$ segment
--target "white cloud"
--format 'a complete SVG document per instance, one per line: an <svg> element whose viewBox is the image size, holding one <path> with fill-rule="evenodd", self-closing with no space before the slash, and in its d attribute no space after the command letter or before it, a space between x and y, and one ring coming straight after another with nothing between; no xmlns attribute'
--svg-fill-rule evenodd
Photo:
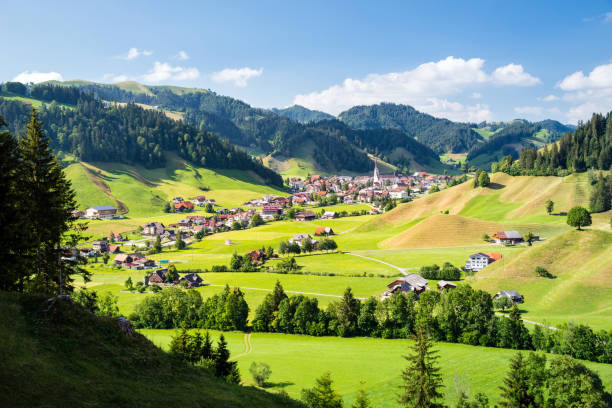
<svg viewBox="0 0 612 408"><path fill-rule="evenodd" d="M579 71L567 76L556 85L564 91L574 91L587 89L604 88L612 88L612 63L607 65L601 65L596 67L590 72L588 76L584 75L583 71Z"/></svg>
<svg viewBox="0 0 612 408"><path fill-rule="evenodd" d="M516 107L515 106L514 111L519 114L535 116L541 116L544 111L545 110L541 107L537 106L523 106L521 107Z"/></svg>
<svg viewBox="0 0 612 408"><path fill-rule="evenodd" d="M132 60L140 57L141 56L149 56L153 54L153 52L148 50L140 50L137 48L133 47L128 50L128 52L124 55L118 56L117 58L128 60Z"/></svg>
<svg viewBox="0 0 612 408"><path fill-rule="evenodd" d="M53 80L59 81L63 81L62 75L56 72L48 72L28 71L24 71L13 78L12 81L24 83L38 83Z"/></svg>
<svg viewBox="0 0 612 408"><path fill-rule="evenodd" d="M177 59L182 60L188 60L190 58L189 56L185 51L181 50L182 51L179 51L176 57Z"/></svg>
<svg viewBox="0 0 612 408"><path fill-rule="evenodd" d="M471 98L476 99L480 99L482 98L482 94L477 92L473 92L475 93L472 93Z"/></svg>
<svg viewBox="0 0 612 408"><path fill-rule="evenodd" d="M546 102L551 102L556 101L560 99L558 96L551 94L548 95L542 98L538 98L538 100Z"/></svg>
<svg viewBox="0 0 612 408"><path fill-rule="evenodd" d="M142 75L142 78L145 82L156 83L163 81L181 81L197 79L200 74L198 69L194 67L189 67L173 66L167 63L156 61L152 69L146 74Z"/></svg>
<svg viewBox="0 0 612 408"><path fill-rule="evenodd" d="M524 71L523 65L513 64L512 63L505 66L499 67L494 71L492 76L495 82L502 85L527 86L532 86L540 83L541 82L539 78L535 77Z"/></svg>
<svg viewBox="0 0 612 408"><path fill-rule="evenodd" d="M573 124L580 120L588 120L594 112L603 113L609 112L612 108L612 63L597 66L586 76L583 71L578 71L564 77L556 86L566 92L562 97L562 101L572 104L566 114L567 119Z"/></svg>
<svg viewBox="0 0 612 408"><path fill-rule="evenodd" d="M452 118L456 120L475 121L481 118L491 119L491 113L486 105L465 106L457 102L448 101L447 97L458 94L471 87L487 85L516 85L525 86L540 83L538 79L526 73L521 65L512 64L499 68L491 75L484 70L484 60L479 58L463 59L450 56L440 61L424 63L411 70L384 74L370 74L362 79L347 78L342 83L321 91L297 95L292 103L335 114L356 105L367 105L386 102L409 104L430 114ZM476 92L471 94L473 98L481 98L481 94ZM433 99L437 103L430 103Z"/></svg>
<svg viewBox="0 0 612 408"><path fill-rule="evenodd" d="M612 12L608 12L604 14L604 21L605 23L612 22Z"/></svg>
<svg viewBox="0 0 612 408"><path fill-rule="evenodd" d="M227 68L212 74L212 80L216 82L233 82L235 86L243 87L247 86L247 82L250 78L257 77L261 76L263 72L263 68L258 69L254 69L247 67L237 69Z"/></svg>

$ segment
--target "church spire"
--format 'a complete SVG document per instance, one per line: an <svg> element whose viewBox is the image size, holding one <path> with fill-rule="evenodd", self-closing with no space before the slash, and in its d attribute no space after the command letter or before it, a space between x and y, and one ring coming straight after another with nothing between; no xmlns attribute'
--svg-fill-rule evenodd
<svg viewBox="0 0 612 408"><path fill-rule="evenodd" d="M378 183L380 182L380 178L379 171L377 165L377 158L375 158L375 164L373 178L373 183Z"/></svg>

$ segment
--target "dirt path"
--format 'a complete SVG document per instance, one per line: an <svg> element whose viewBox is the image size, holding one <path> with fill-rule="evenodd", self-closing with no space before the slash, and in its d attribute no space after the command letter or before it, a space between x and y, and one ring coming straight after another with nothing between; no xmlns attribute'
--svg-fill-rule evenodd
<svg viewBox="0 0 612 408"><path fill-rule="evenodd" d="M231 357L229 360L232 361L249 354L253 351L253 349L251 341L251 332L244 334L244 340L245 350L244 352Z"/></svg>
<svg viewBox="0 0 612 408"><path fill-rule="evenodd" d="M405 268L401 268L397 266L381 260L373 258L358 254L350 252L345 251L342 253L350 255L355 256L373 261L378 262L393 268L396 269L402 273L402 274L407 275L406 269Z"/></svg>
<svg viewBox="0 0 612 408"><path fill-rule="evenodd" d="M521 320L527 323L540 326L552 330L560 330L557 328L552 326L548 326L544 324L537 322L521 318ZM509 318L509 315L498 312L494 313L498 316Z"/></svg>
<svg viewBox="0 0 612 408"><path fill-rule="evenodd" d="M330 297L341 298L344 296L340 295L336 295L317 293L306 292L296 291L284 290L285 293L303 294L304 295L319 296ZM255 290L262 291L270 292L274 291L272 289L256 288L239 286L239 288L249 290ZM209 285L207 286L218 287L224 287L227 285ZM356 299L365 300L368 298L359 297L355 297Z"/></svg>

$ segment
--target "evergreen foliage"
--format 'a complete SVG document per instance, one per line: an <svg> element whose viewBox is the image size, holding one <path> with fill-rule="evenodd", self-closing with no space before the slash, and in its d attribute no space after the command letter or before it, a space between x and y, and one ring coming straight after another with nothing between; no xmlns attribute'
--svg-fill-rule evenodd
<svg viewBox="0 0 612 408"><path fill-rule="evenodd" d="M333 388L333 383L330 372L325 372L320 378L316 379L315 386L311 389L302 389L302 400L308 408L343 408L343 403L342 399Z"/></svg>

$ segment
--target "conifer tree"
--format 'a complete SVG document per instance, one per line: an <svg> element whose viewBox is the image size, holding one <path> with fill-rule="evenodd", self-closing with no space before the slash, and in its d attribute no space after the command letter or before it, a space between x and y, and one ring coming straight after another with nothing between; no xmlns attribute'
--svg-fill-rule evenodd
<svg viewBox="0 0 612 408"><path fill-rule="evenodd" d="M217 344L217 346L214 357L214 361L215 375L218 377L225 378L231 375L235 370L236 362L229 361L230 353L227 347L227 343L223 334L221 334Z"/></svg>
<svg viewBox="0 0 612 408"><path fill-rule="evenodd" d="M402 406L410 408L440 408L444 406L439 401L443 396L441 389L443 386L439 368L437 365L438 356L436 351L432 350L433 344L426 330L422 327L418 327L416 333L415 342L412 347L413 353L405 358L409 363L408 367L402 372L402 379L401 392L399 401Z"/></svg>
<svg viewBox="0 0 612 408"><path fill-rule="evenodd" d="M162 252L161 238L159 234L157 236L156 234L156 239L153 246L154 251L158 253L161 252Z"/></svg>
<svg viewBox="0 0 612 408"><path fill-rule="evenodd" d="M308 408L342 408L343 404L342 398L336 393L332 386L333 383L330 372L326 372L321 377L316 380L315 386L311 389L302 389L302 400Z"/></svg>
<svg viewBox="0 0 612 408"><path fill-rule="evenodd" d="M176 238L175 246L177 250L181 250L185 248L186 247L186 243L185 242L182 238L182 234L179 230L176 235L177 235L177 240Z"/></svg>
<svg viewBox="0 0 612 408"><path fill-rule="evenodd" d="M511 361L510 370L507 376L504 380L504 385L500 387L502 400L499 406L509 408L534 408L535 396L530 391L529 379L526 364L523 359L523 355L519 352Z"/></svg>
<svg viewBox="0 0 612 408"><path fill-rule="evenodd" d="M359 391L356 399L352 406L352 408L369 408L372 406L366 392L364 387L364 383L362 382L361 384L362 386Z"/></svg>

